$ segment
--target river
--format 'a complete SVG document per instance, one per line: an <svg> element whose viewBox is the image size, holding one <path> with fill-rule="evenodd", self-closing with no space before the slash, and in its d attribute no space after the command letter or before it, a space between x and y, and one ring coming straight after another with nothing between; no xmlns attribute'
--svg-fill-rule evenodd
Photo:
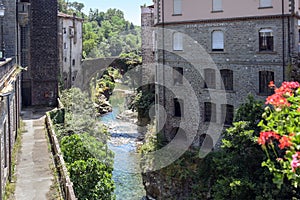
<svg viewBox="0 0 300 200"><path fill-rule="evenodd" d="M116 188L115 187L116 200L141 200L145 196L145 192L144 187L142 183L142 178L140 172L140 168L139 164L140 156L136 152L136 148L137 144L136 139L139 135L137 127L134 123L129 120L125 120L117 119L117 116L126 108L125 103L125 99L126 95L124 91L119 90L114 92L110 98L110 102L113 108L113 111L101 117L101 121L107 126L108 126L111 137L108 145L111 150L115 153L114 162L113 180L114 180Z"/></svg>

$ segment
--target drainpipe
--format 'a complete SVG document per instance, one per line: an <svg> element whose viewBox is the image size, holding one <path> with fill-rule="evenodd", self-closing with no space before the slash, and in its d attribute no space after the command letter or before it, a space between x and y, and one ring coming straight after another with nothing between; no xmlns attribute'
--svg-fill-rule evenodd
<svg viewBox="0 0 300 200"><path fill-rule="evenodd" d="M161 7L162 27L162 43L163 47L162 45L163 57L163 67L162 65L163 69L163 100L164 98L163 105L164 109L166 109L166 97L165 80L165 37L164 39L165 35L164 30L165 26L165 22L164 7L165 9L164 4L164 0L161 0L161 4L162 8ZM165 127L164 125L164 131L163 131L166 138Z"/></svg>
<svg viewBox="0 0 300 200"><path fill-rule="evenodd" d="M285 79L285 37L284 22L284 0L282 0L282 59L283 75L283 82Z"/></svg>
<svg viewBox="0 0 300 200"><path fill-rule="evenodd" d="M11 120L10 105L10 95L8 95L7 97L7 101L8 117L8 133L9 143L8 141L9 147L9 173L8 178L9 182L11 182L12 170L11 166L12 160L12 154L11 150L12 146L11 141Z"/></svg>

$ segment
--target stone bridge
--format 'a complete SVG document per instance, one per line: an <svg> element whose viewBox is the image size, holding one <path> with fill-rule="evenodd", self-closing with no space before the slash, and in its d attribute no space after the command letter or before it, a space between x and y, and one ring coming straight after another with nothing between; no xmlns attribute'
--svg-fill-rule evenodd
<svg viewBox="0 0 300 200"><path fill-rule="evenodd" d="M119 66L120 62L119 63L120 59L119 57L109 57L105 58L87 59L83 60L82 66L80 71L78 71L75 81L73 86L79 88L83 91L89 90L89 86L90 80L98 74L101 75L105 70L107 68L110 66Z"/></svg>

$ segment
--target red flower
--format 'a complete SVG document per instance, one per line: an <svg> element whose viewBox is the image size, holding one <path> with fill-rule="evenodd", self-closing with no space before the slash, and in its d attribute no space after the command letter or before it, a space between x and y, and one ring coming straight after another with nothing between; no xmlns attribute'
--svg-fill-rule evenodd
<svg viewBox="0 0 300 200"><path fill-rule="evenodd" d="M282 87L276 88L273 81L271 81L268 87L275 88L275 94L272 95L267 98L266 104L270 104L276 107L280 107L290 106L291 104L287 101L286 97L289 97L294 95L294 90L300 87L300 84L297 82L283 82L281 86Z"/></svg>
<svg viewBox="0 0 300 200"><path fill-rule="evenodd" d="M290 147L292 145L291 140L292 139L286 136L284 136L278 141L280 142L279 147L281 149L285 149L283 148Z"/></svg>
<svg viewBox="0 0 300 200"><path fill-rule="evenodd" d="M272 131L268 131L266 132L262 132L260 133L260 137L258 139L258 144L263 145L264 145L270 141L270 139L273 139L274 138L278 140L280 139L280 136L276 133Z"/></svg>
<svg viewBox="0 0 300 200"><path fill-rule="evenodd" d="M267 85L271 88L275 88L276 87L274 83L274 81L270 81L269 85Z"/></svg>

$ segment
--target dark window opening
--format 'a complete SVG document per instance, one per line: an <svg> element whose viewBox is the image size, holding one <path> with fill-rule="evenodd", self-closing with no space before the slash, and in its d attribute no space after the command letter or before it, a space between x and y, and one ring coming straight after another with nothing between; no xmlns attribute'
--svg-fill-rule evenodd
<svg viewBox="0 0 300 200"><path fill-rule="evenodd" d="M216 122L216 104L209 102L205 102L204 105L204 121L207 122Z"/></svg>
<svg viewBox="0 0 300 200"><path fill-rule="evenodd" d="M201 136L200 134L199 143L199 147L200 145L202 152L203 150L206 151L211 151L213 149L214 143L213 145L213 140L211 136L207 134L202 134Z"/></svg>
<svg viewBox="0 0 300 200"><path fill-rule="evenodd" d="M222 89L229 90L233 90L233 72L232 70L224 69L225 70L220 70L221 75L223 83L224 84L220 84L222 85Z"/></svg>
<svg viewBox="0 0 300 200"><path fill-rule="evenodd" d="M183 117L183 104L182 100L178 99L179 98L174 98L174 116L177 117Z"/></svg>
<svg viewBox="0 0 300 200"><path fill-rule="evenodd" d="M209 88L214 89L216 88L216 84L215 71L214 69L204 69L204 74L205 84L205 88Z"/></svg>
<svg viewBox="0 0 300 200"><path fill-rule="evenodd" d="M259 51L273 51L274 49L274 44L273 31L270 29L261 29L259 32Z"/></svg>
<svg viewBox="0 0 300 200"><path fill-rule="evenodd" d="M269 86L270 81L274 81L274 72L270 71L260 71L259 74L259 93L264 95L268 95L272 94L273 91Z"/></svg>
<svg viewBox="0 0 300 200"><path fill-rule="evenodd" d="M75 63L75 59L72 60L72 64L74 67Z"/></svg>
<svg viewBox="0 0 300 200"><path fill-rule="evenodd" d="M234 107L232 105L222 104L221 107L222 111L221 109L222 113L221 111L222 115L222 120L224 120L224 124L227 125L232 125L234 114Z"/></svg>

